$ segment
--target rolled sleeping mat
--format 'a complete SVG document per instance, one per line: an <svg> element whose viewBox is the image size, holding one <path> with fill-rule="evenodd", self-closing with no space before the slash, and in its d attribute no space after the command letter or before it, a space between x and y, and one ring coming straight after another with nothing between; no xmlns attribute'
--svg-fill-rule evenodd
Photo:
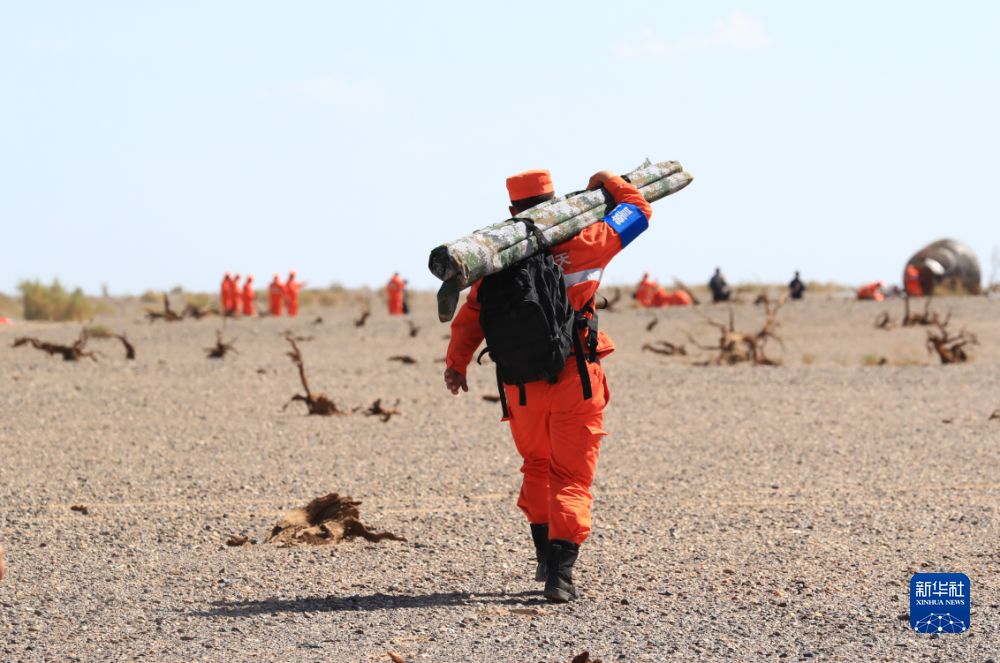
<svg viewBox="0 0 1000 663"><path fill-rule="evenodd" d="M443 323L451 320L457 310L460 292L486 275L500 271L533 254L538 248L537 240L518 219L530 219L538 227L550 247L569 240L591 225L602 220L615 201L605 188L594 191L573 192L539 205L513 218L477 231L456 241L436 247L430 254L429 270L444 281L438 293L439 318ZM648 159L639 168L623 176L635 186L648 202L653 202L685 188L694 179L675 160L652 165Z"/></svg>

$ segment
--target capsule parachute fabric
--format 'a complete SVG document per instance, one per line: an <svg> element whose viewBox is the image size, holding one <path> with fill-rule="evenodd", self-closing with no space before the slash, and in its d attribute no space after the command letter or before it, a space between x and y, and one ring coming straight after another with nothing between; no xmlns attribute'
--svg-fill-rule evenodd
<svg viewBox="0 0 1000 663"><path fill-rule="evenodd" d="M457 311L460 292L485 276L502 270L538 251L538 240L520 219L530 220L539 229L547 245L553 246L569 240L591 225L602 220L607 212L615 207L614 200L605 188L594 191L576 191L543 203L503 222L484 228L450 243L439 246L431 251L429 265L430 272L444 282L437 295L440 322L449 322ZM653 164L647 159L641 166L623 177L637 188L648 202L653 202L685 188L694 179L676 160Z"/></svg>

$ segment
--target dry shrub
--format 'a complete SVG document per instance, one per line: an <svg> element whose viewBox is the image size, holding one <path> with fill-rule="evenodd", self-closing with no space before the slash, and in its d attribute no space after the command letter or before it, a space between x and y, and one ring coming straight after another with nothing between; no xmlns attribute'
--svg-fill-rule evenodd
<svg viewBox="0 0 1000 663"><path fill-rule="evenodd" d="M182 316L178 314L171 309L168 295L165 293L162 295L164 310L161 312L146 308L146 316L150 321L154 321L158 319L162 319L168 322L175 322L183 320Z"/></svg>
<svg viewBox="0 0 1000 663"><path fill-rule="evenodd" d="M206 293L183 293L184 304L188 307L192 307L196 309L208 309L211 305L211 296Z"/></svg>
<svg viewBox="0 0 1000 663"><path fill-rule="evenodd" d="M649 332L653 330L657 325L659 321L658 317L654 315L651 321L646 325L646 331Z"/></svg>
<svg viewBox="0 0 1000 663"><path fill-rule="evenodd" d="M122 343L126 353L126 360L133 360L136 358L136 354L134 346L129 342L125 333L119 335L115 335L115 338L119 339Z"/></svg>
<svg viewBox="0 0 1000 663"><path fill-rule="evenodd" d="M775 331L779 324L776 319L777 313L787 301L789 295L785 292L774 305L765 297L762 302L766 311L766 320L761 330L753 334L746 334L735 331L733 304L729 304L729 325L719 323L702 313L707 322L720 330L721 335L717 346L702 346L689 334L687 335L691 343L700 349L708 351L717 351L718 355L713 359L700 365L729 365L747 362L755 366L766 365L780 365L781 361L766 357L765 347L768 340L774 340L784 347L782 340Z"/></svg>
<svg viewBox="0 0 1000 663"><path fill-rule="evenodd" d="M94 315L94 307L90 300L85 297L81 289L77 288L72 292L66 291L56 278L51 286L45 286L39 281L23 281L19 283L18 288L22 294L24 317L27 320L83 321L85 319L92 319Z"/></svg>
<svg viewBox="0 0 1000 663"><path fill-rule="evenodd" d="M187 304L184 310L182 311L181 316L186 318L201 319L208 316L214 316L220 314L218 310L211 308L205 308L199 307L193 304Z"/></svg>
<svg viewBox="0 0 1000 663"><path fill-rule="evenodd" d="M223 339L225 329L222 329L216 330L216 345L210 348L205 348L209 358L216 358L220 359L225 357L229 351L238 353L234 346L234 342L225 343Z"/></svg>
<svg viewBox="0 0 1000 663"><path fill-rule="evenodd" d="M412 320L406 320L409 328L409 333L410 337L416 337L419 333L422 328L414 324Z"/></svg>
<svg viewBox="0 0 1000 663"><path fill-rule="evenodd" d="M928 326L937 325L942 322L946 325L950 319L950 311L943 321L936 312L931 313L930 308L932 301L932 297L925 297L924 313L920 314L912 314L910 311L910 297L904 298L904 304L905 308L902 326Z"/></svg>
<svg viewBox="0 0 1000 663"><path fill-rule="evenodd" d="M643 351L650 351L659 354L670 356L680 355L681 356L686 356L687 352L684 345L675 345L666 341L657 341L657 345L645 344L642 346Z"/></svg>
<svg viewBox="0 0 1000 663"><path fill-rule="evenodd" d="M938 331L928 330L927 347L929 353L936 350L942 364L963 363L968 362L968 356L963 348L967 345L979 345L976 335L963 329L956 335L952 335L947 329L948 319L938 321L935 325Z"/></svg>
<svg viewBox="0 0 1000 663"><path fill-rule="evenodd" d="M305 396L296 394L283 406L283 410L293 402L298 401L304 402L307 406L309 415L320 415L325 416L346 414L346 412L340 411L335 404L323 393L314 396L310 390L304 369L304 362L299 348L295 339L289 333L285 337L292 346L292 350L287 353L297 367L303 387L306 392Z"/></svg>
<svg viewBox="0 0 1000 663"><path fill-rule="evenodd" d="M374 533L360 519L359 506L363 503L346 496L342 497L335 492L313 500L304 507L294 509L286 514L272 530L264 543L283 543L287 545L330 545L352 540L359 537L373 543L385 540L407 541L391 532Z"/></svg>
<svg viewBox="0 0 1000 663"><path fill-rule="evenodd" d="M886 365L890 362L884 357L876 353L862 355L861 363L865 366L879 366Z"/></svg>
<svg viewBox="0 0 1000 663"><path fill-rule="evenodd" d="M354 320L354 324L356 327L360 327L364 326L367 320L371 314L371 309L370 302L365 301L360 317Z"/></svg>
<svg viewBox="0 0 1000 663"><path fill-rule="evenodd" d="M388 422L393 415L402 414L398 411L399 399L397 399L392 409L384 409L381 404L381 399L377 399L369 408L364 411L365 416L379 416L383 422Z"/></svg>
<svg viewBox="0 0 1000 663"><path fill-rule="evenodd" d="M876 329L890 330L896 326L888 311L882 311L876 319L874 325Z"/></svg>
<svg viewBox="0 0 1000 663"><path fill-rule="evenodd" d="M31 344L30 345L37 349L47 353L50 357L55 354L60 354L65 361L78 361L85 356L96 362L98 356L104 356L98 351L87 351L84 349L88 338L84 329L77 340L70 346L45 342L33 337L17 337L12 345L15 348Z"/></svg>
<svg viewBox="0 0 1000 663"><path fill-rule="evenodd" d="M88 326L84 330L84 332L88 338L103 339L112 338L116 336L113 330L109 326L101 324Z"/></svg>
<svg viewBox="0 0 1000 663"><path fill-rule="evenodd" d="M389 361L398 361L404 364L410 365L418 363L416 359L411 356L407 355L397 355L389 358Z"/></svg>

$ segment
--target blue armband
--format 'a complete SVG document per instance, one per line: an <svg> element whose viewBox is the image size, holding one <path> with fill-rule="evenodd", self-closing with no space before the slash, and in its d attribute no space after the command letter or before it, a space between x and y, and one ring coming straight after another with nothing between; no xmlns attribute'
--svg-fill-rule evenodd
<svg viewBox="0 0 1000 663"><path fill-rule="evenodd" d="M602 219L619 234L623 248L627 246L640 234L648 228L648 219L635 205L627 204L619 204Z"/></svg>

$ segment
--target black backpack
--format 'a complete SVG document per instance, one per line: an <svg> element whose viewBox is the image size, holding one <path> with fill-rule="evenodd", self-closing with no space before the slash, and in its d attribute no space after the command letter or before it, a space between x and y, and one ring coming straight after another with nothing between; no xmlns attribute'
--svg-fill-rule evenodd
<svg viewBox="0 0 1000 663"><path fill-rule="evenodd" d="M536 240L538 250L531 256L501 271L483 277L479 285L478 300L481 308L479 320L488 346L478 356L488 353L496 365L497 382L505 419L509 416L503 384L519 387L519 405L526 405L525 383L543 380L555 384L571 353L575 355L585 399L593 397L586 361L597 362L597 316L590 304L578 313L569 301L561 267L556 264L545 238L531 220L517 219L525 224ZM589 328L588 351L585 355L579 332ZM583 317L586 311L594 314L592 318Z"/></svg>

